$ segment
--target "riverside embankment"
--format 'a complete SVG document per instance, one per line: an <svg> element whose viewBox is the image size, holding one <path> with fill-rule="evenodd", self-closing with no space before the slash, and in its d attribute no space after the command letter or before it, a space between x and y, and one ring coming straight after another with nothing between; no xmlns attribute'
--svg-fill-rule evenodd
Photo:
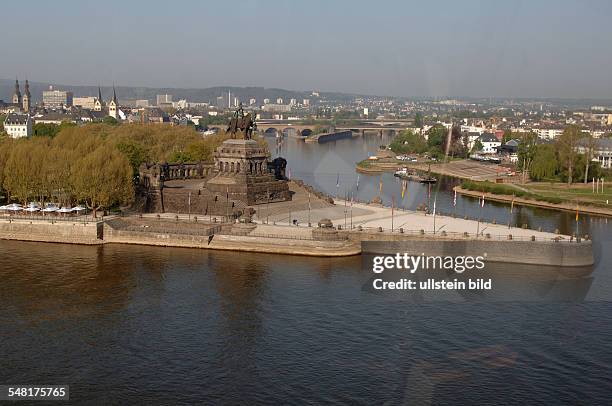
<svg viewBox="0 0 612 406"><path fill-rule="evenodd" d="M487 192L474 191L463 188L461 186L457 186L452 189L461 195L479 198L484 195L486 200L501 202L510 204L514 201L515 205L529 206L543 208L558 210L569 212L576 212L600 216L612 217L612 207L611 209L578 203L562 202L564 203L554 203L506 195L495 194Z"/></svg>
<svg viewBox="0 0 612 406"><path fill-rule="evenodd" d="M473 221L441 216L437 218L438 224L447 227L444 231L432 232L429 223L433 221L432 217L410 212L402 214L397 220L411 223L410 227L392 229L386 226L388 221L386 208L374 207L371 213L362 215L359 224L348 230L341 227L296 226L287 224L235 223L198 223L183 217L168 218L116 217L93 221L61 221L9 218L0 218L0 239L78 244L130 244L284 254L326 257L358 255L363 251L372 252L373 247L379 247L382 252L397 250L414 255L486 255L488 261L557 266L588 266L593 264L592 242L588 240L577 240L568 236L522 229L505 230L503 226L481 222L480 230L487 230L478 234L464 230L472 230Z"/></svg>

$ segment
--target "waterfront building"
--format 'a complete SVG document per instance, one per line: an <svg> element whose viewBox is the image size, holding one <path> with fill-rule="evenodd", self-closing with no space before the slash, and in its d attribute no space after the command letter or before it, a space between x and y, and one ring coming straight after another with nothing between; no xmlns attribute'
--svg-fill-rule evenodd
<svg viewBox="0 0 612 406"><path fill-rule="evenodd" d="M43 91L43 103L45 107L52 108L58 108L69 107L73 105L73 93L68 91L55 90L52 85L51 87L50 85L49 90Z"/></svg>
<svg viewBox="0 0 612 406"><path fill-rule="evenodd" d="M486 153L497 153L497 148L501 146L501 143L494 134L488 133L484 133L478 137L478 142L479 140L483 147L481 152Z"/></svg>
<svg viewBox="0 0 612 406"><path fill-rule="evenodd" d="M11 113L7 115L7 116L4 122L4 127L5 131L10 137L15 138L30 137L32 134L32 122L31 118L29 114Z"/></svg>
<svg viewBox="0 0 612 406"><path fill-rule="evenodd" d="M304 100L303 98L302 104L305 106L309 106L310 104L310 100L306 98Z"/></svg>
<svg viewBox="0 0 612 406"><path fill-rule="evenodd" d="M249 103L250 107L251 106L255 105L257 101L256 100L255 98L250 98Z"/></svg>

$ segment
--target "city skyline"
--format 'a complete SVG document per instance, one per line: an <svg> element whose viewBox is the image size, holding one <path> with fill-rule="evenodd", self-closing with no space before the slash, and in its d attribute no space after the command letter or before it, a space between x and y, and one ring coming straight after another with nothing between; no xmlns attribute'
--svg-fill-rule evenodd
<svg viewBox="0 0 612 406"><path fill-rule="evenodd" d="M370 95L411 97L460 96L467 97L609 99L612 87L606 67L612 63L606 44L612 33L605 21L612 11L612 5L605 2L590 2L588 8L574 1L501 4L471 1L454 4L440 1L432 5L392 2L380 4L337 2L327 5L251 1L242 3L202 5L194 2L184 2L173 8L162 8L154 3L120 5L112 2L101 5L85 5L75 2L61 9L41 2L33 9L14 3L5 6L5 15L13 15L0 28L6 34L19 31L5 50L0 76L8 79L17 76L43 82L85 85L114 82L130 87L177 88L205 88L217 86L253 86L298 90L315 90ZM18 30L25 19L30 30Z"/></svg>

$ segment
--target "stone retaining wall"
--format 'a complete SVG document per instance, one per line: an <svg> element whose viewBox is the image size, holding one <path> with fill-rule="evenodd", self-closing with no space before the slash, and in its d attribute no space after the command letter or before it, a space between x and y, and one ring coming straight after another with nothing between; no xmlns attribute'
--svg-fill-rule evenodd
<svg viewBox="0 0 612 406"><path fill-rule="evenodd" d="M410 255L445 256L485 256L486 261L569 267L589 266L594 264L592 241L570 242L539 241L535 242L510 240L506 241L484 240L451 240L408 237L401 241L396 240L378 241L362 241L362 252L369 254L385 254L406 253Z"/></svg>
<svg viewBox="0 0 612 406"><path fill-rule="evenodd" d="M5 239L31 241L68 243L83 244L103 244L103 222L89 222L67 221L31 220L13 219L0 219L0 239Z"/></svg>

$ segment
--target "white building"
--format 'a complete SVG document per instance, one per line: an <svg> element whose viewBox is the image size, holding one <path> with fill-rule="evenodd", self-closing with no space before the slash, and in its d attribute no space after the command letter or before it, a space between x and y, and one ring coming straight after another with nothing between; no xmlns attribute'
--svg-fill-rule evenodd
<svg viewBox="0 0 612 406"><path fill-rule="evenodd" d="M304 100L303 98L302 104L305 106L309 106L310 104L310 100L306 98Z"/></svg>
<svg viewBox="0 0 612 406"><path fill-rule="evenodd" d="M608 138L602 138L597 140L595 147L592 153L592 160L600 163L602 168L608 169L612 168L612 139ZM587 150L585 142L581 142L577 148L578 152L583 154L587 152Z"/></svg>
<svg viewBox="0 0 612 406"><path fill-rule="evenodd" d="M564 129L560 127L550 127L548 128L535 128L534 131L540 138L551 139L555 139L563 133Z"/></svg>
<svg viewBox="0 0 612 406"><path fill-rule="evenodd" d="M290 105L278 104L265 104L262 109L263 111L272 112L287 112L291 111L291 107Z"/></svg>
<svg viewBox="0 0 612 406"><path fill-rule="evenodd" d="M497 148L501 146L501 142L492 134L488 133L483 133L478 139L483 147L481 152L489 154L495 153L497 152Z"/></svg>
<svg viewBox="0 0 612 406"><path fill-rule="evenodd" d="M15 138L30 137L32 134L32 121L30 115L26 114L11 113L7 115L7 116L4 122L4 130L10 137Z"/></svg>

